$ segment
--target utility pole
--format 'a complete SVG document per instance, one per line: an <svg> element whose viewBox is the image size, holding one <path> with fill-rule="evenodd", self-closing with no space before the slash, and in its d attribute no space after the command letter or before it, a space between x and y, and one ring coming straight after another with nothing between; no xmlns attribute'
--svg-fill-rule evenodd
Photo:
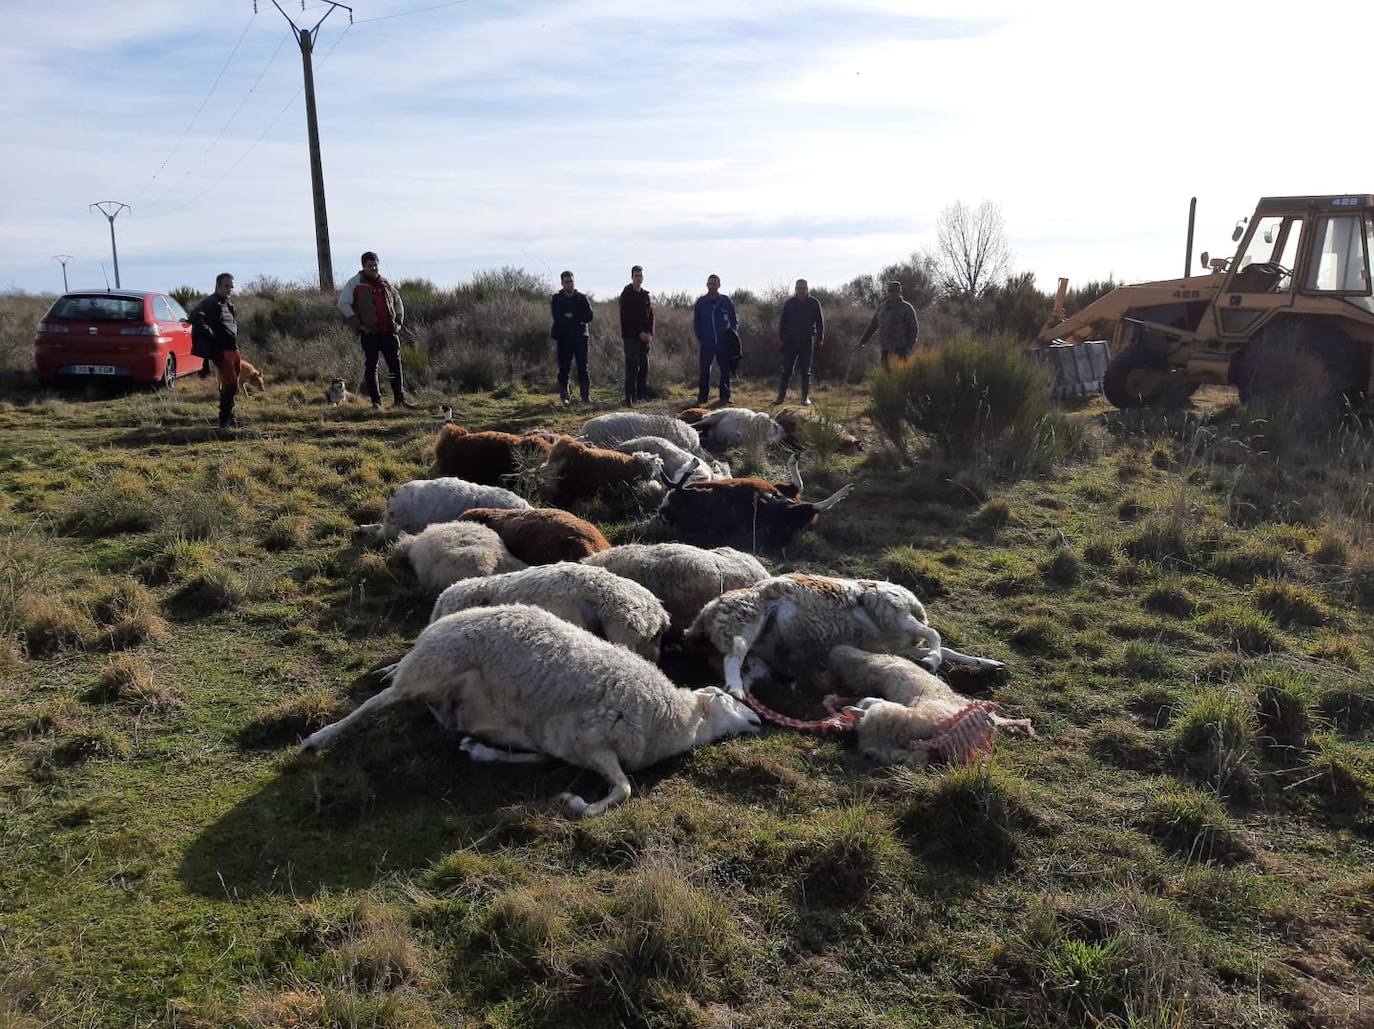
<svg viewBox="0 0 1374 1029"><path fill-rule="evenodd" d="M124 210L132 210L128 205L115 201L103 201L88 205L88 209L97 209L109 220L116 289L121 287L115 239L114 224L115 218ZM114 208L112 211L106 208Z"/></svg>
<svg viewBox="0 0 1374 1029"><path fill-rule="evenodd" d="M314 26L308 29L299 27L277 2L273 0L274 5L293 28L302 55L312 187L317 253L319 268L319 286L322 291L334 291L334 284L319 140L312 61L313 48L322 22L338 7L348 11L351 25L353 14L351 7L329 0L324 0L330 7Z"/></svg>
<svg viewBox="0 0 1374 1029"><path fill-rule="evenodd" d="M53 255L51 259L58 261L61 264L64 284L64 293L69 291L66 268L66 265L69 260L73 259L72 255L61 254L59 255Z"/></svg>

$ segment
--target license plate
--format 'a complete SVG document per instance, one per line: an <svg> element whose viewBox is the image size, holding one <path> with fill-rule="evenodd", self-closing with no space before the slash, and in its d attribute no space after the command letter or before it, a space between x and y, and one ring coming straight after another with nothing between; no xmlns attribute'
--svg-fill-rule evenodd
<svg viewBox="0 0 1374 1029"><path fill-rule="evenodd" d="M71 367L71 373L79 375L105 375L112 376L117 374L117 369L115 366L103 365L75 365Z"/></svg>

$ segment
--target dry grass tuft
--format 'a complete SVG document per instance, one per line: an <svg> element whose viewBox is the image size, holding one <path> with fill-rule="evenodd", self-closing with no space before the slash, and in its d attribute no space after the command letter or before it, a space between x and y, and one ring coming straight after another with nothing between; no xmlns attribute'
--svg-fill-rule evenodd
<svg viewBox="0 0 1374 1029"><path fill-rule="evenodd" d="M172 692L156 684L151 666L143 656L126 653L107 658L96 682L82 698L89 702L102 703L121 703L139 710L163 710L180 706L180 700Z"/></svg>

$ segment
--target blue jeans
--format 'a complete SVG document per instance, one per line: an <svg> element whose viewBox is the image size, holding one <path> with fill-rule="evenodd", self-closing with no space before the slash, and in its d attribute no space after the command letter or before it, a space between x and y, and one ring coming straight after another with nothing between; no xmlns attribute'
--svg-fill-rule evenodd
<svg viewBox="0 0 1374 1029"><path fill-rule="evenodd" d="M699 350L699 370L698 403L705 403L709 398L710 390L711 366L714 361L719 370L719 389L721 402L728 402L731 396L730 377L730 364L724 341L716 342L701 342Z"/></svg>

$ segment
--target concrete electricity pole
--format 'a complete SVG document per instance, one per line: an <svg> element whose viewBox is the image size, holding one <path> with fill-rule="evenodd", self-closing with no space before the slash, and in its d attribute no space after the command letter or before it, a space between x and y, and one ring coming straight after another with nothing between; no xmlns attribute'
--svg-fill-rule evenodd
<svg viewBox="0 0 1374 1029"><path fill-rule="evenodd" d="M64 283L64 293L69 291L66 268L67 262L72 259L72 255L60 254L62 255L53 255L51 259L58 261L61 265Z"/></svg>
<svg viewBox="0 0 1374 1029"><path fill-rule="evenodd" d="M109 220L116 289L121 287L115 239L114 224L115 218L124 210L132 210L128 205L115 201L103 201L88 205L88 209L97 209ZM106 208L113 208L112 212Z"/></svg>
<svg viewBox="0 0 1374 1029"><path fill-rule="evenodd" d="M312 64L313 49L321 24L338 7L348 11L352 24L352 7L329 0L324 0L330 7L311 29L300 28L281 7L277 0L273 0L274 5L288 22L296 36L302 55L310 161L320 290L334 291L331 254L322 171Z"/></svg>

